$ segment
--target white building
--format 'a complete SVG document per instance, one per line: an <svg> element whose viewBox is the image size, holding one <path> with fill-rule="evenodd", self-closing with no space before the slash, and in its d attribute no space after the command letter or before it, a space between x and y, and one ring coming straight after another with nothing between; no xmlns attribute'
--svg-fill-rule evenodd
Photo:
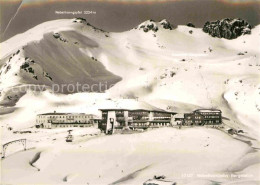
<svg viewBox="0 0 260 185"><path fill-rule="evenodd" d="M36 127L39 128L53 128L72 127L86 127L93 126L94 122L94 116L93 114L75 113L57 113L55 110L53 113L49 113L41 114L37 115L36 120Z"/></svg>
<svg viewBox="0 0 260 185"><path fill-rule="evenodd" d="M98 128L106 133L112 132L112 133L116 130L121 130L125 128L140 129L156 128L163 127L167 127L172 126L172 122L174 121L173 116L176 112L170 112L162 110L156 108L150 109L122 109L115 108L111 109L99 109L102 113L102 118L99 124Z"/></svg>

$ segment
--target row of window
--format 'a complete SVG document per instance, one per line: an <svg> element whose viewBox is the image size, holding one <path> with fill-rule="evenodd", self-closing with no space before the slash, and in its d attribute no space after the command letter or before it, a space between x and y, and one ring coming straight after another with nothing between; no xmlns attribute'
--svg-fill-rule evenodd
<svg viewBox="0 0 260 185"><path fill-rule="evenodd" d="M218 120L211 121L213 120L204 121L207 123L220 123L220 121Z"/></svg>
<svg viewBox="0 0 260 185"><path fill-rule="evenodd" d="M219 119L221 117L219 116L205 116L205 118L215 118Z"/></svg>
<svg viewBox="0 0 260 185"><path fill-rule="evenodd" d="M64 116L58 115L60 116L56 115L54 116L49 116L49 118L93 118L93 116L91 115L85 115L83 116L84 115L76 116L70 116L72 115L68 116L69 115ZM38 116L38 118L46 119L45 118L47 117L45 116Z"/></svg>
<svg viewBox="0 0 260 185"><path fill-rule="evenodd" d="M218 112L200 112L200 114L205 115L220 115L222 113Z"/></svg>
<svg viewBox="0 0 260 185"><path fill-rule="evenodd" d="M90 123L90 121L82 121L82 122L78 120L74 121L76 120L58 120L52 121L54 120L48 120L48 123Z"/></svg>
<svg viewBox="0 0 260 185"><path fill-rule="evenodd" d="M196 120L193 122L198 123L203 123L201 122L210 123L220 123L220 120L203 120L205 121L200 120ZM192 120L185 120L185 123L191 123L194 121Z"/></svg>
<svg viewBox="0 0 260 185"><path fill-rule="evenodd" d="M140 115L136 116L128 117L128 119L139 120L149 120L149 117L145 116L141 116ZM153 120L167 120L171 119L171 117L152 117ZM118 120L121 120L122 118L122 120L126 118L122 116L116 116L117 121ZM104 119L106 119L106 117L101 118Z"/></svg>
<svg viewBox="0 0 260 185"><path fill-rule="evenodd" d="M170 120L172 118L166 117L157 117L153 118L153 120Z"/></svg>
<svg viewBox="0 0 260 185"><path fill-rule="evenodd" d="M154 117L171 117L171 114L167 113L154 113Z"/></svg>
<svg viewBox="0 0 260 185"><path fill-rule="evenodd" d="M152 126L168 126L171 124L167 123L149 123L151 124L143 123L134 123L130 126L149 126L147 127Z"/></svg>
<svg viewBox="0 0 260 185"><path fill-rule="evenodd" d="M89 121L81 121L83 122L79 121L68 121L62 120L54 121L48 120L48 123L77 123L88 124L92 123Z"/></svg>
<svg viewBox="0 0 260 185"><path fill-rule="evenodd" d="M169 123L150 123L150 126L169 126L171 124Z"/></svg>
<svg viewBox="0 0 260 185"><path fill-rule="evenodd" d="M116 114L123 114L125 112L123 111L115 111Z"/></svg>
<svg viewBox="0 0 260 185"><path fill-rule="evenodd" d="M129 112L129 116L140 115L144 115L148 116L150 114L147 112Z"/></svg>
<svg viewBox="0 0 260 185"><path fill-rule="evenodd" d="M86 125L57 125L54 127L84 127L88 125Z"/></svg>
<svg viewBox="0 0 260 185"><path fill-rule="evenodd" d="M67 118L65 119L72 118L92 118L92 116L51 116L48 118Z"/></svg>

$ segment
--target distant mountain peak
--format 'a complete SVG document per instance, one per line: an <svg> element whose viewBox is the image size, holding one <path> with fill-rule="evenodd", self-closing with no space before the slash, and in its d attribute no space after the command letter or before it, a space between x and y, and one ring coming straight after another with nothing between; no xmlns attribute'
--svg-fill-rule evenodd
<svg viewBox="0 0 260 185"><path fill-rule="evenodd" d="M160 21L160 24L164 27L162 28L172 30L173 28L171 24L168 20L164 19Z"/></svg>
<svg viewBox="0 0 260 185"><path fill-rule="evenodd" d="M203 31L210 34L210 35L214 37L230 39L234 39L242 35L249 34L251 33L251 25L246 21L242 19L238 18L233 19L229 18L225 18L225 19L213 21L209 22L209 21L206 22L203 28Z"/></svg>
<svg viewBox="0 0 260 185"><path fill-rule="evenodd" d="M77 17L78 18L74 18L73 21L75 23L81 23L86 25L92 28L96 31L98 31L96 30L100 31L104 33L108 33L108 32L96 27L92 25L88 22L87 21L85 18Z"/></svg>
<svg viewBox="0 0 260 185"><path fill-rule="evenodd" d="M82 22L87 22L86 19L79 17L75 18L74 18L73 22L84 23Z"/></svg>
<svg viewBox="0 0 260 185"><path fill-rule="evenodd" d="M173 28L169 21L168 21L165 19L164 19L159 22L155 22L154 20L149 20L145 21L137 26L136 28L135 26L135 29L142 30L145 32L154 31L152 32L157 32L160 28L172 30Z"/></svg>

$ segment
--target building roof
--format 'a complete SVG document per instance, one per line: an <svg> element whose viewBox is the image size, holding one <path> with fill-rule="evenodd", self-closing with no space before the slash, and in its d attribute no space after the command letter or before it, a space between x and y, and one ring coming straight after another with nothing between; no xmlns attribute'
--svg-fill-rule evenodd
<svg viewBox="0 0 260 185"><path fill-rule="evenodd" d="M198 109L193 112L221 112L221 110L217 109Z"/></svg>
<svg viewBox="0 0 260 185"><path fill-rule="evenodd" d="M99 109L99 110L104 111L125 111L147 111L152 112L150 111L157 112L174 113L176 112L168 112L162 109L156 107L145 102L136 100L134 99L117 99L113 101L111 101L109 102Z"/></svg>
<svg viewBox="0 0 260 185"><path fill-rule="evenodd" d="M187 116L193 116L193 113L184 113L184 117Z"/></svg>
<svg viewBox="0 0 260 185"><path fill-rule="evenodd" d="M52 113L48 113L38 114L39 115L92 115L92 114L78 113L62 113L54 112L50 112Z"/></svg>
<svg viewBox="0 0 260 185"><path fill-rule="evenodd" d="M113 108L109 109L98 109L101 111L143 111L152 112L165 113L176 114L176 112L172 112L163 110L159 110L147 109L124 109L116 108Z"/></svg>

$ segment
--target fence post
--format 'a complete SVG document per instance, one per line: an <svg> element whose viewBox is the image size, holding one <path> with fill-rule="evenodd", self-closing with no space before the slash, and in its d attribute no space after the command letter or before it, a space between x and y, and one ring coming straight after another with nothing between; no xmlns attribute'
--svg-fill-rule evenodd
<svg viewBox="0 0 260 185"><path fill-rule="evenodd" d="M2 155L3 154L2 158L5 158L6 150L9 145L13 143L19 142L22 143L23 147L24 145L24 150L26 150L26 139L20 139L12 141L11 141L7 143L6 142L3 146L2 144L3 151Z"/></svg>

